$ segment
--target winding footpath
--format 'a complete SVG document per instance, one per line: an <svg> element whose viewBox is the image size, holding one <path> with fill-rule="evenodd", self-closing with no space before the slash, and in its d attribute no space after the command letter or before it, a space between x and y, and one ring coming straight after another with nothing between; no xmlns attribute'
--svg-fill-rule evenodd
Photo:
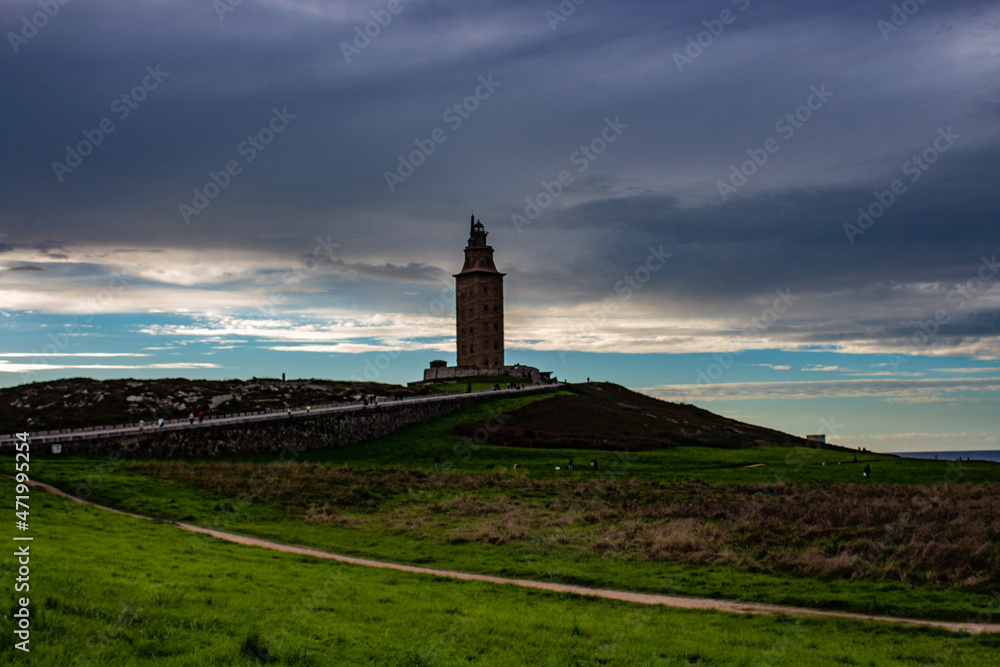
<svg viewBox="0 0 1000 667"><path fill-rule="evenodd" d="M988 624L903 618L765 604L713 599L680 597L612 590L520 579L513 579L487 575L435 569L346 556L304 547L289 545L227 532L209 529L189 524L170 522L180 529L209 536L230 542L368 567L373 567L461 580L477 581L586 596L591 596L642 604L659 605L687 609L701 609L735 613L762 614L782 614L795 616L841 618L939 628L955 632L980 633L1000 633L1000 624ZM45 483L31 481L31 485L76 502L111 512L145 520L153 520L149 517L125 512L77 498Z"/></svg>

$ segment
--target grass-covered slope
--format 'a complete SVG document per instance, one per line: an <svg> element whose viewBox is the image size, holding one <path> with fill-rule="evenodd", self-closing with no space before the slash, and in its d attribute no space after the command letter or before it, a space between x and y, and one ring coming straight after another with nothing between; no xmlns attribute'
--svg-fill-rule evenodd
<svg viewBox="0 0 1000 667"><path fill-rule="evenodd" d="M804 446L808 443L803 439L777 431L732 420L688 404L677 404L653 398L611 383L594 383L567 385L568 394L547 401L532 403L507 415L503 425L491 435L490 443L510 447L639 451L684 446L743 448L759 446ZM456 434L471 435L484 425L481 421L456 426Z"/></svg>
<svg viewBox="0 0 1000 667"><path fill-rule="evenodd" d="M15 650L10 613L0 618L0 663L9 665L194 666L244 667L251 665L318 667L330 665L435 666L470 665L803 665L893 665L944 664L969 667L991 664L998 648L995 635L962 636L939 630L843 620L740 615L644 606L354 566L203 539L170 526L72 505L36 490L33 495L35 541L32 545L31 654ZM13 586L5 585L0 603L12 610ZM11 566L4 564L5 581L11 581Z"/></svg>
<svg viewBox="0 0 1000 667"><path fill-rule="evenodd" d="M679 594L962 620L995 603L991 591L1000 583L996 507L1000 465L920 460L864 453L855 464L851 453L802 447L760 447L744 449L681 447L636 453L510 448L491 445L490 432L482 444L454 435L455 424L495 419L529 404L557 399L550 395L497 399L381 439L341 449L286 454L278 466L271 457L230 457L225 460L155 463L84 457L33 461L34 476L77 495L139 513L320 547L331 551L444 568L649 592L668 590ZM596 472L584 464L567 471L565 462L570 457L596 456L601 462ZM864 480L860 470L868 463L875 472L875 480ZM434 470L434 455L442 456L441 470Z"/></svg>

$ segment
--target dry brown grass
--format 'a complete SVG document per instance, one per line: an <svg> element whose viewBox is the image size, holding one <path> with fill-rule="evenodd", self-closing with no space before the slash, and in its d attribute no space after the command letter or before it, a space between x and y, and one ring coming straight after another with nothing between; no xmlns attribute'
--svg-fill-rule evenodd
<svg viewBox="0 0 1000 667"><path fill-rule="evenodd" d="M516 475L441 473L397 469L361 471L318 464L273 464L153 462L135 466L144 473L193 485L227 496L283 507L292 519L371 530L388 527L449 540L497 545L533 540L555 543L600 556L733 564L746 569L986 588L1000 583L1000 485L828 485L657 483L632 480L538 480Z"/></svg>
<svg viewBox="0 0 1000 667"><path fill-rule="evenodd" d="M533 514L530 510L523 508L516 508L507 511L500 515L476 522L464 524L449 532L447 537L450 543L456 544L470 542L477 542L495 545L507 544L524 539L532 532Z"/></svg>
<svg viewBox="0 0 1000 667"><path fill-rule="evenodd" d="M310 508L303 514L302 519L308 523L315 524L345 526L347 527L358 526L360 522L357 517L347 514L328 504L324 504L323 506Z"/></svg>

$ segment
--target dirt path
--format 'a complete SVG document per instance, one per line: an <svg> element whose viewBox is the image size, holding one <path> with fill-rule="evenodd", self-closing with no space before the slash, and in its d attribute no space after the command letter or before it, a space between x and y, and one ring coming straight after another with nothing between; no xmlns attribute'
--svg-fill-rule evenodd
<svg viewBox="0 0 1000 667"><path fill-rule="evenodd" d="M1000 624L989 624L912 619L764 604L712 599L680 597L611 590L529 580L504 578L495 576L434 569L340 555L311 548L283 544L257 538L180 523L172 524L187 531L206 535L230 542L352 564L448 578L519 586L527 588L619 600L633 603L663 605L676 608L713 610L733 613L782 614L798 616L843 618L935 627L957 632L980 633L1000 633ZM108 511L146 520L151 518L114 509L77 498L50 485L39 482L28 482L32 485L82 504L90 505Z"/></svg>

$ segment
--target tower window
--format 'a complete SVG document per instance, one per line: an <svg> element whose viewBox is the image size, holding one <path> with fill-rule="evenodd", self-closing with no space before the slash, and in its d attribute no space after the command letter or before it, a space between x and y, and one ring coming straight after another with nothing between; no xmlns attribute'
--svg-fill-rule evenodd
<svg viewBox="0 0 1000 667"><path fill-rule="evenodd" d="M485 286L483 288L483 293L486 294L488 293L488 288L489 287Z"/></svg>
<svg viewBox="0 0 1000 667"><path fill-rule="evenodd" d="M469 328L469 333L471 334L473 333L473 329L474 329L471 325Z"/></svg>
<svg viewBox="0 0 1000 667"><path fill-rule="evenodd" d="M498 329L498 324L494 323L494 331L497 331Z"/></svg>
<svg viewBox="0 0 1000 667"><path fill-rule="evenodd" d="M484 312L488 312L489 307L488 306L487 304L484 304Z"/></svg>
<svg viewBox="0 0 1000 667"><path fill-rule="evenodd" d="M496 342L494 342L494 350L498 350L498 343Z"/></svg>
<svg viewBox="0 0 1000 667"><path fill-rule="evenodd" d="M472 353L474 352L474 348L471 344L469 347L469 352Z"/></svg>

